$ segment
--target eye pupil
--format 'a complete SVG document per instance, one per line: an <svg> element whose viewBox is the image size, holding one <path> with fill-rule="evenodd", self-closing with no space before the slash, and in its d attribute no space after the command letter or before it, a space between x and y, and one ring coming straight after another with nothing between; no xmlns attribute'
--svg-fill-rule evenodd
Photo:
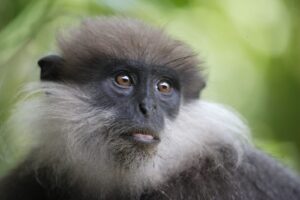
<svg viewBox="0 0 300 200"><path fill-rule="evenodd" d="M120 74L115 77L115 81L118 85L128 87L132 85L132 82L130 76L129 76L125 74Z"/></svg>

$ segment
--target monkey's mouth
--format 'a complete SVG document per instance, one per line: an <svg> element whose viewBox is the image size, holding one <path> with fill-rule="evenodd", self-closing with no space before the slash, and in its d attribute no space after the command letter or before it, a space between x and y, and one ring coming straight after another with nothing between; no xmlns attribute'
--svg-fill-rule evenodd
<svg viewBox="0 0 300 200"><path fill-rule="evenodd" d="M140 144L156 144L160 142L160 140L157 133L151 130L145 129L133 129L135 130L131 130L123 134L122 135L123 138L130 141Z"/></svg>

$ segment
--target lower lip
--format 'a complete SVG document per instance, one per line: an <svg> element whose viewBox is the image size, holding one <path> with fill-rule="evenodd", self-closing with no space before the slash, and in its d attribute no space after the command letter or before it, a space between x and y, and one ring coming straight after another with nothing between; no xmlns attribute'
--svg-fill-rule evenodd
<svg viewBox="0 0 300 200"><path fill-rule="evenodd" d="M154 138L152 135L148 135L144 134L136 133L137 134L133 134L132 136L135 140L147 143L150 142L151 142L155 139Z"/></svg>
<svg viewBox="0 0 300 200"><path fill-rule="evenodd" d="M159 142L160 141L153 136L148 134L134 133L129 135L128 136L127 134L126 139L129 139L135 142L143 144L155 144Z"/></svg>

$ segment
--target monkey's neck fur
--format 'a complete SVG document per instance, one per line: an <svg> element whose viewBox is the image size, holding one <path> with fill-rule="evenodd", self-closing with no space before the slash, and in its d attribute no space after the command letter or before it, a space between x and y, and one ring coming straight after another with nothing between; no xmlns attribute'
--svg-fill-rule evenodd
<svg viewBox="0 0 300 200"><path fill-rule="evenodd" d="M238 165L242 158L244 143L247 139L248 129L237 115L219 105L202 101L194 101L183 105L176 120L169 120L165 122L165 128L161 135L160 142L148 157L134 149L121 161L115 158L112 153L116 147L110 147L105 134L105 126L109 124L116 114L113 110L98 109L92 108L88 102L88 98L80 88L64 86L59 84L44 83L40 86L35 86L32 93L41 92L46 94L47 98L32 99L22 103L20 111L26 113L35 111L35 117L28 122L31 131L44 130L37 135L39 141L35 148L39 150L35 152L33 168L38 172L40 168L51 165L51 169L57 177L50 177L60 185L60 176L68 178L71 184L80 184L81 188L98 192L102 197L114 191L135 195L146 189L156 186L165 181L175 173L179 173L182 169L195 164L201 165L201 159L212 158L216 166L224 165L221 153L223 148L231 148L234 164Z"/></svg>

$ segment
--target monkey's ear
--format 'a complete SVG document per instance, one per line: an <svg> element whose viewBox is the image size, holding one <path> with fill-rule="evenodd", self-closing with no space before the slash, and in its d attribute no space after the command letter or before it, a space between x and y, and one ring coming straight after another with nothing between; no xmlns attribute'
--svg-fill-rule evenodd
<svg viewBox="0 0 300 200"><path fill-rule="evenodd" d="M51 55L41 58L38 62L38 64L41 70L40 77L41 80L44 81L57 81L60 79L59 74L60 74L59 72L64 62L64 59L61 57L57 55Z"/></svg>

